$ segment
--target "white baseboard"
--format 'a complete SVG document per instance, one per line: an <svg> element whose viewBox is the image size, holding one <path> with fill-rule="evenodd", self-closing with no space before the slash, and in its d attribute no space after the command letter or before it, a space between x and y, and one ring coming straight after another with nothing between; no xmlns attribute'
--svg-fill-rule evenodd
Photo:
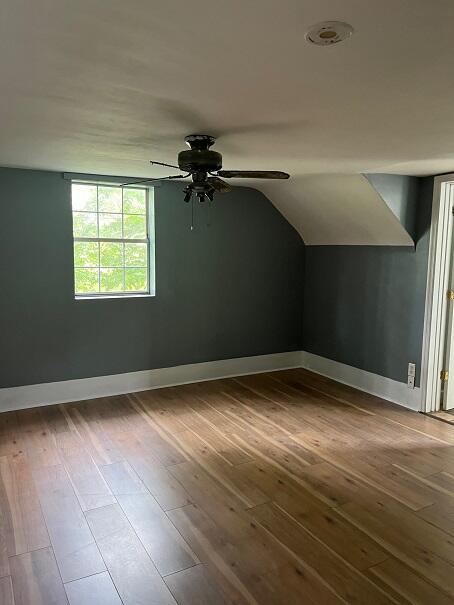
<svg viewBox="0 0 454 605"><path fill-rule="evenodd" d="M281 353L207 362L120 374L0 389L0 412L89 399L216 379L285 369L302 367L337 381L417 411L421 410L421 392L419 388L409 389L406 384L303 351Z"/></svg>
<svg viewBox="0 0 454 605"><path fill-rule="evenodd" d="M282 353L207 362L120 374L15 387L0 389L0 412L89 399L202 381L263 372L300 367L300 351Z"/></svg>
<svg viewBox="0 0 454 605"><path fill-rule="evenodd" d="M418 387L413 389L409 389L406 384L335 361L315 355L305 351L301 351L301 367L371 394L416 411L421 411L421 389Z"/></svg>

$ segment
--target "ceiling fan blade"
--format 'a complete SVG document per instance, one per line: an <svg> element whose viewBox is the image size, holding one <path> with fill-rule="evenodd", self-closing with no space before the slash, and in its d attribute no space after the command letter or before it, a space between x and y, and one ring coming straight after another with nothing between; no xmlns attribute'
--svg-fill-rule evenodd
<svg viewBox="0 0 454 605"><path fill-rule="evenodd" d="M189 177L189 173L185 175L178 175L163 177L159 177L146 179L142 179L137 181L133 181L126 183L121 184L121 187L123 187L141 184L156 181L168 180L172 179L183 178L187 178L188 175Z"/></svg>
<svg viewBox="0 0 454 605"><path fill-rule="evenodd" d="M170 167L174 168L179 169L179 166L174 165L161 162L157 161L150 160L152 161L149 162L153 165L157 165L166 167Z"/></svg>
<svg viewBox="0 0 454 605"><path fill-rule="evenodd" d="M217 172L218 176L226 178L250 178L273 179L287 179L291 176L287 173L279 171L257 171L235 170L221 170Z"/></svg>
<svg viewBox="0 0 454 605"><path fill-rule="evenodd" d="M207 181L217 192L222 193L227 193L231 191L232 189L233 188L221 179L217 177L208 177Z"/></svg>

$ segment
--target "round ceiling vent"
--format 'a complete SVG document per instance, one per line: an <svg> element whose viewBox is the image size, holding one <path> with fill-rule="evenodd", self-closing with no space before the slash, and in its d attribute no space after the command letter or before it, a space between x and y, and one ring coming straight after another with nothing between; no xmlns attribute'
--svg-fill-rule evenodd
<svg viewBox="0 0 454 605"><path fill-rule="evenodd" d="M306 40L317 45L326 46L338 43L344 40L352 35L354 31L352 26L344 22L330 21L325 21L312 26L306 34Z"/></svg>

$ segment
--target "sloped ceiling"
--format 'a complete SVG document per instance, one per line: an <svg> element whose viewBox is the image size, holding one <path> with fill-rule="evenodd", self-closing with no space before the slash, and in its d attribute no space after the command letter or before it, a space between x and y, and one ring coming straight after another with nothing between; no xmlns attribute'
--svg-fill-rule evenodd
<svg viewBox="0 0 454 605"><path fill-rule="evenodd" d="M0 165L90 173L148 176L165 174L148 166L149 158L174 163L184 135L201 131L220 136L216 147L223 153L225 168L282 169L292 173L289 183L257 184L295 225L309 243L402 243L406 233L397 222L370 192L359 173L387 173L424 175L454 170L454 121L452 117L454 94L452 35L454 4L451 0L383 0L374 3L355 0L231 0L222 3L209 0L151 2L147 0L5 0L0 3L0 72L2 87L0 98ZM354 37L328 49L309 45L304 38L305 30L320 20L344 20L354 25Z"/></svg>
<svg viewBox="0 0 454 605"><path fill-rule="evenodd" d="M283 183L269 182L259 188L271 199L286 218L299 232L307 245L381 245L414 246L413 239L397 217L364 175L338 175L325 174L298 177L293 183L289 181Z"/></svg>

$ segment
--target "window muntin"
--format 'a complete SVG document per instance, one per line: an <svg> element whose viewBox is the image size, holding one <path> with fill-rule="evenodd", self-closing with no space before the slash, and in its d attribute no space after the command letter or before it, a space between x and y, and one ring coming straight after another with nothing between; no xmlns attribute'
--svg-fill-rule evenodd
<svg viewBox="0 0 454 605"><path fill-rule="evenodd" d="M124 187L92 183L72 182L72 204L74 247L74 267L75 295L79 297L149 294L150 290L150 230L148 189L135 187Z"/></svg>

